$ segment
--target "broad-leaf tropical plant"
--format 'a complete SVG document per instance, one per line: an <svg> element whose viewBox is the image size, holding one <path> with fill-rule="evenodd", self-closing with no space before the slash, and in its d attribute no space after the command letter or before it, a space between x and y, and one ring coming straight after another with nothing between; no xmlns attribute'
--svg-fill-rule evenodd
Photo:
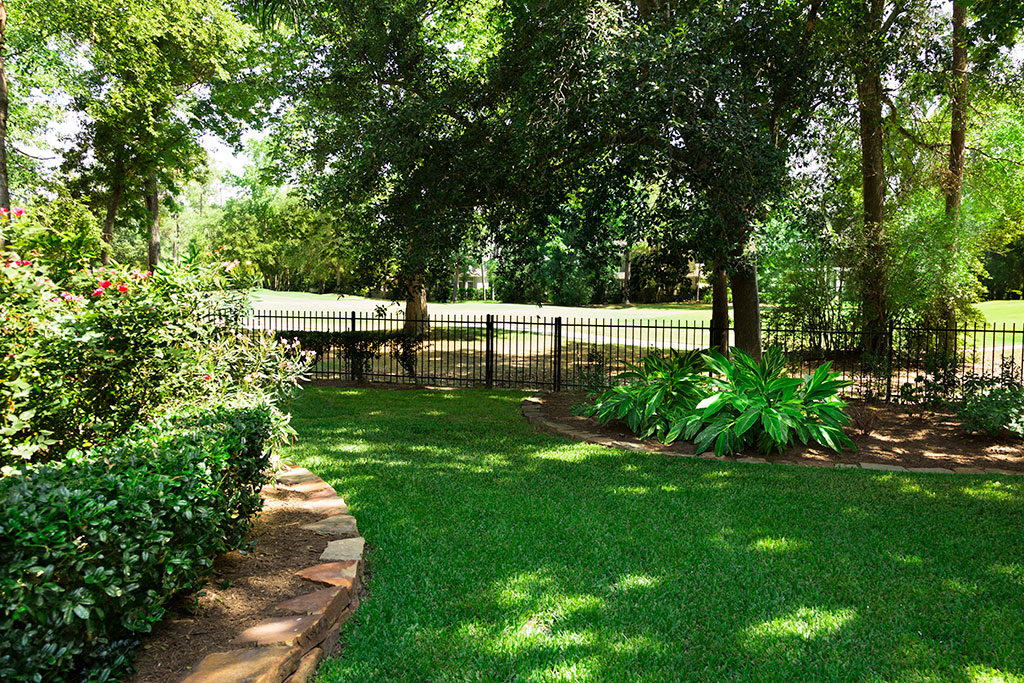
<svg viewBox="0 0 1024 683"><path fill-rule="evenodd" d="M582 410L585 416L594 417L603 424L615 418L624 419L631 430L645 439L655 435L664 440L671 424L692 413L706 391L705 363L699 353L671 350L668 358L656 353L647 355L638 364L626 363L627 370L616 378L625 382L605 391L595 404Z"/></svg>
<svg viewBox="0 0 1024 683"><path fill-rule="evenodd" d="M703 359L716 375L708 381L714 392L696 404L695 410L674 420L664 438L668 443L680 437L693 440L699 453L713 447L716 456L736 452L754 444L762 454L783 450L798 440L805 444L815 442L840 452L844 446L855 447L842 430L850 421L843 409L846 405L838 396L840 390L852 383L839 380L839 373L831 372L831 362L827 362L802 379L785 376L785 358L779 347L771 347L759 363L743 352L735 349L732 361L716 351L703 355Z"/></svg>

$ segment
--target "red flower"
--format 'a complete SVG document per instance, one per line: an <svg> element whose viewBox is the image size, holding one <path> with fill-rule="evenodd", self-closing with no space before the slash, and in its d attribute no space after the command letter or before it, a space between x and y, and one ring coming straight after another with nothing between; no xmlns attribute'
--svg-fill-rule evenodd
<svg viewBox="0 0 1024 683"><path fill-rule="evenodd" d="M105 280L101 282L100 282L98 286L103 289L105 289L111 286L112 282L109 280Z"/></svg>
<svg viewBox="0 0 1024 683"><path fill-rule="evenodd" d="M212 380L211 375L207 374L202 378L205 380Z"/></svg>
<svg viewBox="0 0 1024 683"><path fill-rule="evenodd" d="M25 209L21 207L14 207L13 212L14 216L19 218L23 216L25 212Z"/></svg>
<svg viewBox="0 0 1024 683"><path fill-rule="evenodd" d="M128 292L128 288L126 284L122 283L121 283L117 285L117 290L122 293Z"/></svg>
<svg viewBox="0 0 1024 683"><path fill-rule="evenodd" d="M0 207L0 215L4 216L8 216L9 214L9 210L3 207Z"/></svg>
<svg viewBox="0 0 1024 683"><path fill-rule="evenodd" d="M104 292L104 290L100 288L96 288L91 294L91 296L96 297L101 296Z"/></svg>

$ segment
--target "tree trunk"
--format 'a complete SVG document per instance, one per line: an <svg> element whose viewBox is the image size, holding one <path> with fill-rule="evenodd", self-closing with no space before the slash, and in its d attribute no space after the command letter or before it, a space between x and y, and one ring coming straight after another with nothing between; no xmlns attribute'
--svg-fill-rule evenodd
<svg viewBox="0 0 1024 683"><path fill-rule="evenodd" d="M967 72L968 58L965 30L966 8L961 0L953 3L951 110L951 126L948 168L943 184L946 217L950 222L959 221L964 171L967 122L968 90ZM956 329L957 315L954 298L948 294L942 300L937 323L947 329ZM953 263L958 246L954 229L944 247L947 263ZM947 333L942 336L947 346L955 345L955 337Z"/></svg>
<svg viewBox="0 0 1024 683"><path fill-rule="evenodd" d="M719 350L723 355L728 355L728 327L729 323L728 282L726 270L720 259L716 259L713 265L712 282L712 317L710 327L711 331L710 348Z"/></svg>
<svg viewBox="0 0 1024 683"><path fill-rule="evenodd" d="M11 207L9 188L7 140L9 97L5 58L6 42L6 30L7 12L4 0L0 0L0 207L9 211ZM4 247L5 242L3 232L0 230L0 250Z"/></svg>
<svg viewBox="0 0 1024 683"><path fill-rule="evenodd" d="M952 84L951 89L951 132L948 177L944 187L946 216L953 219L959 211L962 197L962 191L967 123L967 108L968 92L967 69L968 57L965 31L966 9L962 0L953 4Z"/></svg>
<svg viewBox="0 0 1024 683"><path fill-rule="evenodd" d="M631 249L629 244L626 244L623 274L624 274L622 289L623 304L630 305L630 288L631 266Z"/></svg>
<svg viewBox="0 0 1024 683"><path fill-rule="evenodd" d="M422 280L422 276L418 275L411 279L407 287L406 311L404 328L406 332L413 334L422 334L428 331L429 324L426 287Z"/></svg>
<svg viewBox="0 0 1024 683"><path fill-rule="evenodd" d="M885 213L885 187L884 142L882 116L882 88L880 74L875 70L867 69L859 74L857 86L858 91L862 156L863 230L860 255L860 294L865 335L862 341L866 349L876 351L881 349L889 314L885 282L886 272L884 217Z"/></svg>
<svg viewBox="0 0 1024 683"><path fill-rule="evenodd" d="M486 257L481 258L481 279L483 290L482 299L487 302L488 299L488 284L486 266Z"/></svg>
<svg viewBox="0 0 1024 683"><path fill-rule="evenodd" d="M103 245L101 255L101 261L104 266L109 265L116 215L121 201L123 197L125 187L123 178L117 178L111 188L107 203L103 229Z"/></svg>
<svg viewBox="0 0 1024 683"><path fill-rule="evenodd" d="M735 346L749 355L758 362L761 358L762 350L759 292L756 260L751 256L734 269L730 274L733 308L735 336Z"/></svg>
<svg viewBox="0 0 1024 683"><path fill-rule="evenodd" d="M453 304L457 302L459 283L459 274L456 266L456 269L453 274L452 286L451 293L451 302Z"/></svg>
<svg viewBox="0 0 1024 683"><path fill-rule="evenodd" d="M149 229L148 258L148 269L151 271L155 270L159 263L161 250L159 221L160 217L159 202L159 191L155 173L151 173L146 184L146 207L150 214Z"/></svg>

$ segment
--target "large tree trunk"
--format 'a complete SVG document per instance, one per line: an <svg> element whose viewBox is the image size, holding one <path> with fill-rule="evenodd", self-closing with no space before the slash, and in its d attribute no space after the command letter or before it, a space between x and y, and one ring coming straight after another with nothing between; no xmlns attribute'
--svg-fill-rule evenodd
<svg viewBox="0 0 1024 683"><path fill-rule="evenodd" d="M429 322L427 300L427 290L421 276L415 276L410 281L407 287L406 311L404 328L406 332L413 334L421 334L427 332L429 328Z"/></svg>
<svg viewBox="0 0 1024 683"><path fill-rule="evenodd" d="M862 307L864 337L862 341L867 350L876 351L881 349L889 314L885 282L886 270L884 219L885 215L885 186L884 143L882 113L882 84L878 71L868 68L858 74L857 91L858 91L862 156L863 229L861 242L860 267L860 295Z"/></svg>
<svg viewBox="0 0 1024 683"><path fill-rule="evenodd" d="M148 258L148 270L155 270L159 263L161 250L159 221L160 217L159 202L159 191L155 173L151 173L146 182L146 207L150 214L149 227Z"/></svg>
<svg viewBox="0 0 1024 683"><path fill-rule="evenodd" d="M759 292L756 260L751 256L733 269L730 275L732 293L735 336L735 347L749 354L754 360L761 360L762 350Z"/></svg>
<svg viewBox="0 0 1024 683"><path fill-rule="evenodd" d="M968 57L965 31L966 9L962 0L953 4L952 86L951 91L951 130L948 177L944 187L946 215L954 219L961 205L967 123L967 108L968 92L967 69Z"/></svg>
<svg viewBox="0 0 1024 683"><path fill-rule="evenodd" d="M962 199L967 123L968 90L967 71L968 59L965 27L966 19L966 8L961 0L953 4L951 108L951 125L949 159L947 173L943 183L946 216L951 221L958 221ZM948 294L942 301L938 323L948 330L954 330L958 321L954 298ZM955 234L950 234L949 241L944 245L948 263L954 261L958 246ZM955 336L944 332L942 339L950 349L955 343Z"/></svg>
<svg viewBox="0 0 1024 683"><path fill-rule="evenodd" d="M728 281L726 270L721 260L716 258L713 265L712 282L712 317L710 325L711 333L710 348L719 350L723 354L728 355L729 346L728 341L729 334Z"/></svg>
<svg viewBox="0 0 1024 683"><path fill-rule="evenodd" d="M124 193L125 188L123 179L119 179L114 182L111 188L107 203L103 229L103 245L101 255L101 261L104 266L109 265L112 245L114 228L117 212Z"/></svg>
<svg viewBox="0 0 1024 683"><path fill-rule="evenodd" d="M0 207L9 211L11 207L9 188L7 140L9 97L5 58L6 44L6 28L7 12L4 0L0 0ZM5 240L2 229L0 232L0 249L4 248Z"/></svg>

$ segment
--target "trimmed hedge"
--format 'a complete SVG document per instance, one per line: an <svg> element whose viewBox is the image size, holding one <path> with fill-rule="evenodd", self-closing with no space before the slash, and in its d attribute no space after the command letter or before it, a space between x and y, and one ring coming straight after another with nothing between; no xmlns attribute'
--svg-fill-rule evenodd
<svg viewBox="0 0 1024 683"><path fill-rule="evenodd" d="M0 633L0 680L41 681L113 681L130 672L136 640L164 615L164 604L178 591L197 589L211 569L215 554L247 546L252 517L261 509L260 489L266 481L272 420L270 408L217 408L176 416L137 428L115 443L90 454L0 479Z"/></svg>

